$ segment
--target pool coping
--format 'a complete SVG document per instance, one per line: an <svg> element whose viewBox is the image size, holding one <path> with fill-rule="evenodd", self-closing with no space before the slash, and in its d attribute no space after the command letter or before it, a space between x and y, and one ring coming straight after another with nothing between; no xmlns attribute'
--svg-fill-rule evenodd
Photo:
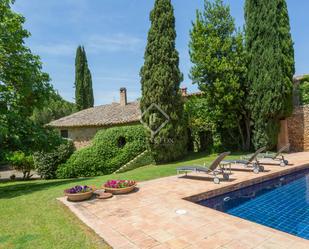
<svg viewBox="0 0 309 249"><path fill-rule="evenodd" d="M182 198L185 200L195 203L221 195L225 194L229 192L236 191L240 189L248 187L270 180L293 173L299 171L309 168L309 164L301 164L303 165L298 165L294 167L288 168L290 167L285 165L286 169L281 171L271 173L266 175L262 175L259 177L254 178L250 179L244 181L219 188L211 190L197 194Z"/></svg>

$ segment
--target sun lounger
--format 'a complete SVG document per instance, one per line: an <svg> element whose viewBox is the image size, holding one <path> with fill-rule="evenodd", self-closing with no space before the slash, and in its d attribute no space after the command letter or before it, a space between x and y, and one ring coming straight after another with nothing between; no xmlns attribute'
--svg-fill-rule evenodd
<svg viewBox="0 0 309 249"><path fill-rule="evenodd" d="M223 163L231 163L243 165L246 168L252 168L254 173L259 174L257 173L262 172L264 171L264 167L261 165L260 164L258 159L258 155L263 152L266 148L267 147L263 147L259 149L256 152L245 159L235 160L224 160Z"/></svg>
<svg viewBox="0 0 309 249"><path fill-rule="evenodd" d="M283 154L282 153L289 149L290 145L291 144L288 144L279 149L277 153L268 152L261 154L261 158L264 159L269 159L267 160L263 160L259 161L263 164L264 163L266 164L269 160L275 162L279 163L280 166L283 167L287 166L289 162L285 159Z"/></svg>
<svg viewBox="0 0 309 249"><path fill-rule="evenodd" d="M225 171L223 167L220 167L220 164L225 157L231 153L229 152L225 152L221 154L211 163L212 164L208 167L205 166L207 165L201 166L185 166L177 168L177 174L184 172L187 177L188 172L197 172L195 173L201 172L206 174L211 175L214 177L213 181L215 182L213 183L219 184L220 183L220 179L218 176L218 175L222 175L224 179L225 180L229 180L229 174L225 173Z"/></svg>

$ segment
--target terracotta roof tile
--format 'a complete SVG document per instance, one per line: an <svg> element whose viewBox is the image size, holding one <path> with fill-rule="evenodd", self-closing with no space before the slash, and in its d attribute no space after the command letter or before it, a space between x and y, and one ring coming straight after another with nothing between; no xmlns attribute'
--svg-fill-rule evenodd
<svg viewBox="0 0 309 249"><path fill-rule="evenodd" d="M114 103L106 105L103 105L83 110L79 112L73 114L51 122L46 126L55 127L73 127L96 126L109 126L113 125L130 123L139 122L141 114L139 106L139 102L131 102L124 106L123 106L118 103Z"/></svg>

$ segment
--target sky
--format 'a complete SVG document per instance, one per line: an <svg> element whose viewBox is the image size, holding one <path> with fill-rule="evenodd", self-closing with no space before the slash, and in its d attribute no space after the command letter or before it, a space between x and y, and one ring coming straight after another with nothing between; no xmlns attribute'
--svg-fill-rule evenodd
<svg viewBox="0 0 309 249"><path fill-rule="evenodd" d="M54 87L65 100L74 102L74 68L76 48L80 44L84 46L87 53L89 66L92 73L95 105L107 104L119 100L119 90L122 86L127 88L128 100L132 101L140 97L140 83L139 72L143 62L144 52L147 40L147 35L150 25L149 14L154 4L154 0L27 0L16 0L13 9L24 16L26 20L25 27L32 35L26 42L33 52L41 57L43 64L43 70L50 75ZM191 65L188 50L189 34L197 9L203 9L203 0L172 0L175 14L177 35L176 46L180 56L180 68L184 75L184 80L180 86L187 87L189 92L197 92L197 85L192 85L189 75ZM309 0L287 0L290 17L292 34L295 45L296 75L309 73L309 17L308 13L309 5ZM238 27L242 27L244 23L243 10L244 0L224 0L225 3L230 5L232 15Z"/></svg>

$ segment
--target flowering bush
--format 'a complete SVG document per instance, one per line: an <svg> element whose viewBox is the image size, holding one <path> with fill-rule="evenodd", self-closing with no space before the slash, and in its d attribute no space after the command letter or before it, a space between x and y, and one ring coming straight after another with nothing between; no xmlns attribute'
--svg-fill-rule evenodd
<svg viewBox="0 0 309 249"><path fill-rule="evenodd" d="M89 192L93 190L93 188L86 186L81 186L77 185L77 186L65 190L66 193L71 194L84 193Z"/></svg>
<svg viewBox="0 0 309 249"><path fill-rule="evenodd" d="M104 187L109 188L114 188L118 189L130 187L135 185L136 183L135 181L127 180L111 180L107 181L104 185Z"/></svg>

